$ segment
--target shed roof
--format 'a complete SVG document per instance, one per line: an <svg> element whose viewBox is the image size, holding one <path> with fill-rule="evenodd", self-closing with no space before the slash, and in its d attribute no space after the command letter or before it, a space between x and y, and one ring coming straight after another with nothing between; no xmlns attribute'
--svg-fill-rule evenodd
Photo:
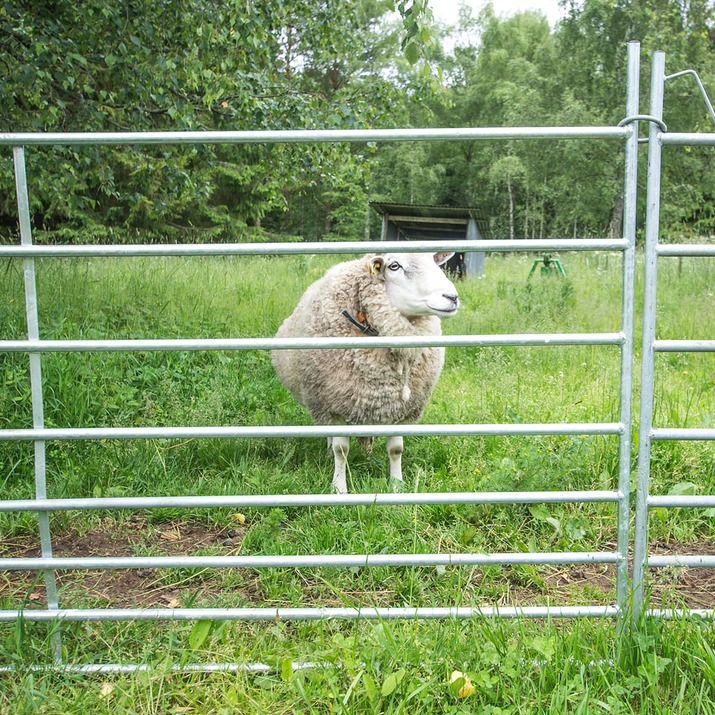
<svg viewBox="0 0 715 715"><path fill-rule="evenodd" d="M468 220L472 218L476 220L478 230L483 238L489 238L490 233L488 220L483 216L479 215L478 209L474 207L458 207L438 205L421 205L388 203L375 201L370 202L370 206L383 216L407 233L418 231L422 233L428 233L432 230L439 229L442 233L452 230L456 233L463 234Z"/></svg>

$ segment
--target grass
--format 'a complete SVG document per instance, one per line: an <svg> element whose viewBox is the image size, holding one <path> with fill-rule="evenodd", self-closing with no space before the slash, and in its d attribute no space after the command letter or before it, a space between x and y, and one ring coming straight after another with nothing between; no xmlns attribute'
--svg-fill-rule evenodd
<svg viewBox="0 0 715 715"><path fill-rule="evenodd" d="M473 620L466 623L450 621L337 625L328 621L313 625L276 623L264 627L220 625L205 641L201 650L248 663L258 656L276 668L268 673L177 674L166 668L193 655L184 634L168 628L158 637L146 629L130 638L134 656L153 668L133 675L79 675L22 671L5 681L3 695L7 712L77 713L91 711L99 713L225 713L248 712L273 713L469 713L573 712L650 713L711 713L715 659L709 629L694 622L650 623L620 643L611 624L581 621L565 624ZM108 640L102 630L90 625L77 628L76 638L86 643L82 655L95 644L118 653L121 633ZM475 694L461 700L449 681L454 670L464 673L474 685ZM307 657L319 666L299 671L291 663Z"/></svg>
<svg viewBox="0 0 715 715"><path fill-rule="evenodd" d="M0 676L0 712L410 712L708 712L715 693L714 635L706 624L691 621L647 622L620 636L611 621L499 622L476 619L468 622L300 623L102 623L65 625L62 640L69 662L142 662L153 670L131 676L33 672L26 667L50 661L48 627L27 623L0 627L0 660L20 666L17 675ZM611 549L617 532L613 505L431 506L256 509L240 515L231 509L53 514L52 529L61 548L100 541L125 554L194 553L280 554ZM44 338L257 337L272 335L304 289L337 259L319 257L38 260L40 323ZM93 607L149 590L186 606L567 604L613 602L612 572L527 567L437 568L194 570L155 571L132 592L129 582L62 579L59 596L64 607ZM43 358L46 426L76 426L309 424L308 416L277 381L266 352L46 354ZM73 441L47 444L50 497L299 493L328 492L333 464L322 440ZM620 355L615 347L494 348L449 349L444 373L423 421L427 423L482 422L617 421ZM618 445L615 437L519 437L406 439L405 488L420 491L613 489L618 476ZM596 332L620 329L620 259L565 255L569 281L526 280L532 256L499 256L488 259L485 278L460 284L464 309L444 326L447 333ZM660 262L659 338L711 338L715 332L715 263L710 258ZM658 355L655 418L657 426L712 426L715 383L712 354ZM710 443L655 444L652 471L653 493L715 493L715 451ZM0 428L32 426L26 356L0 354ZM687 545L711 541L715 535L710 510L675 510L651 516L651 541ZM33 497L33 445L4 443L0 449L0 486L5 499ZM0 338L22 338L25 330L21 265L7 260L0 267ZM352 448L349 478L350 491L373 492L387 489L384 440L370 453ZM37 543L35 515L0 514L0 550L10 553ZM268 674L176 674L169 666L194 661L263 663L276 667ZM0 575L0 608L17 608L43 589L31 579ZM453 669L468 673L477 693L462 700L448 681ZM292 661L310 661L335 665L294 672Z"/></svg>

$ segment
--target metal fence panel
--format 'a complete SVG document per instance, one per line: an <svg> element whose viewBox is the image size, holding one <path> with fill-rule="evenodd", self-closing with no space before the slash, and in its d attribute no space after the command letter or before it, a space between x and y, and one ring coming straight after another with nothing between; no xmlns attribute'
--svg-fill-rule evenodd
<svg viewBox="0 0 715 715"><path fill-rule="evenodd" d="M650 494L652 443L658 441L691 440L715 441L715 428L655 428L653 423L655 400L655 355L659 352L715 352L715 340L656 340L658 261L659 257L715 257L715 244L661 244L660 237L661 159L663 146L715 146L715 134L685 134L667 133L663 120L665 82L686 75L694 75L714 122L715 115L705 90L695 72L688 70L665 76L665 54L657 51L652 58L651 91L647 194L643 333L639 440L634 544L633 591L633 613L635 620L643 613L668 619L678 615L714 616L715 611L711 609L645 609L648 597L646 585L648 568L669 567L715 567L715 555L651 555L648 543L648 524L649 510L657 508L707 507L715 503L715 495L682 496Z"/></svg>
<svg viewBox="0 0 715 715"><path fill-rule="evenodd" d="M586 616L624 620L630 595L628 577L631 422L634 303L640 52L638 43L629 43L626 118L616 127L564 127L330 131L0 134L0 145L13 147L21 236L20 246L0 246L0 256L24 260L28 334L27 340L0 341L0 352L29 354L32 388L33 428L0 430L0 441L32 441L35 446L35 498L31 500L0 500L0 511L37 512L42 543L41 557L0 559L0 569L33 569L45 573L48 596L47 609L0 611L0 623L19 619L42 622L121 620L185 620L208 619L259 620L470 618L477 616L512 618L568 618ZM455 250L520 251L620 251L623 255L621 326L617 333L478 336L445 336L438 339L361 338L358 346L480 346L515 345L538 348L559 345L615 346L620 352L620 409L618 422L598 423L403 425L280 427L48 428L44 426L41 369L44 352L224 350L349 347L355 341L251 339L241 340L40 340L34 263L36 258L169 256L265 255L311 253L348 253L404 249L404 244L352 242L348 243L173 245L36 246L32 242L28 193L24 167L25 147L61 144L270 143L356 141L484 141L578 139L582 137L622 142L625 154L623 237L611 239L535 240L410 243L411 251ZM451 435L455 436L612 435L619 440L618 489L599 491L403 494L300 495L47 499L45 443L56 440L331 436L340 435ZM615 503L619 532L615 550L603 552L447 554L342 554L294 556L164 557L60 558L53 555L49 516L54 511L105 509L149 509L169 507L304 506L339 505L576 503ZM78 609L60 607L54 573L60 569L109 569L178 567L292 568L308 565L352 566L538 564L605 563L617 566L616 603L604 606L384 608ZM65 669L86 672L141 670L141 665L64 665ZM183 669L249 669L253 666L198 664ZM62 661L59 630L54 642L54 660Z"/></svg>

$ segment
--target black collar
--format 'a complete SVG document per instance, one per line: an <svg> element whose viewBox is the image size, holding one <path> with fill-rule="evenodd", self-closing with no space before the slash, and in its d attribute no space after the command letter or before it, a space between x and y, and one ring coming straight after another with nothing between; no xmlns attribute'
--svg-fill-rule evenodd
<svg viewBox="0 0 715 715"><path fill-rule="evenodd" d="M361 322L356 318L347 310L343 310L342 315L346 317L349 321L365 334L371 336L377 336L379 335L378 331L369 324L367 320L367 316L363 313L358 314L360 317L365 316Z"/></svg>

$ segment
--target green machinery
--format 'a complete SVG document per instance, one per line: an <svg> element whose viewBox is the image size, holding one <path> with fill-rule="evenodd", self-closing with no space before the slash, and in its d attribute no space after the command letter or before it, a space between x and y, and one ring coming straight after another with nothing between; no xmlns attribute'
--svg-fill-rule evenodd
<svg viewBox="0 0 715 715"><path fill-rule="evenodd" d="M549 254L545 254L542 258L535 259L533 263L527 278L527 281L529 281L539 265L541 265L540 274L543 276L555 276L561 278L566 278L566 274L564 266L558 258L554 258Z"/></svg>

